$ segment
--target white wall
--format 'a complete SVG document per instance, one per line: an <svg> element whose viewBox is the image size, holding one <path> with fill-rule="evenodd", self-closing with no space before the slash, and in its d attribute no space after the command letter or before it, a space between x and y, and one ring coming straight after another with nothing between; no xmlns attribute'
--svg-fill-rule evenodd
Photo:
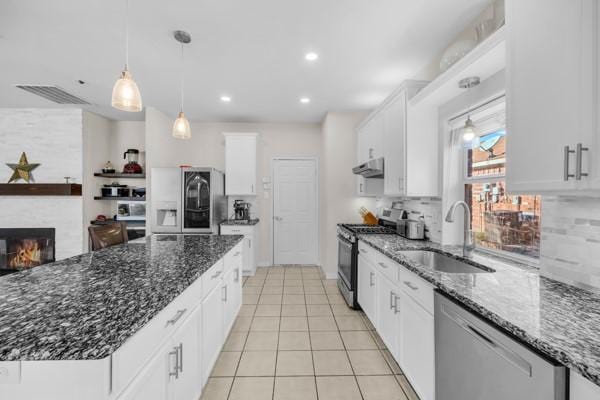
<svg viewBox="0 0 600 400"><path fill-rule="evenodd" d="M263 177L271 176L271 158L278 156L321 156L321 133L320 126L316 124L252 123L191 123L192 136L190 140L175 139L171 135L171 130L174 119L153 108L146 108L146 163L148 171L153 167L170 167L182 165L207 166L223 170L225 166L224 139L223 132L256 132L260 134L257 149L258 171L258 189L252 214L261 219L259 227L261 248L258 257L259 263L264 265L272 263L271 234L270 228L271 214L271 203L270 192L267 192L267 199L260 183Z"/></svg>
<svg viewBox="0 0 600 400"><path fill-rule="evenodd" d="M65 183L64 176L73 177L72 182L83 183L83 137L82 132L83 118L81 109L0 109L0 181L7 182L12 172L4 163L17 163L22 151L26 152L29 163L41 163L33 172L36 182L41 183ZM79 196L0 196L0 228L12 228L43 227L56 229L56 258L61 259L81 253L83 249L83 198Z"/></svg>
<svg viewBox="0 0 600 400"><path fill-rule="evenodd" d="M321 131L322 159L320 163L320 201L321 223L321 261L322 267L328 278L335 278L337 274L337 246L336 227L338 223L359 223L363 221L357 210L362 206L374 211L376 200L372 198L365 198L356 196L356 178L351 171L352 167L356 166L356 139L355 126L367 116L369 112L329 112L324 120Z"/></svg>

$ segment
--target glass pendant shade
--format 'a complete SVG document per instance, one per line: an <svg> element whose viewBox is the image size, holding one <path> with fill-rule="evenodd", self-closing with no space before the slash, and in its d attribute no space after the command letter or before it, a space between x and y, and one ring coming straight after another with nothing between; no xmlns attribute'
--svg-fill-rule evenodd
<svg viewBox="0 0 600 400"><path fill-rule="evenodd" d="M122 72L120 77L115 84L113 88L111 106L122 111L133 112L137 112L142 111L142 99L137 85L133 79L129 71L125 68Z"/></svg>
<svg viewBox="0 0 600 400"><path fill-rule="evenodd" d="M174 123L172 132L172 136L178 139L191 139L191 130L190 125L183 112L180 112L177 118Z"/></svg>
<svg viewBox="0 0 600 400"><path fill-rule="evenodd" d="M464 126L463 129L463 139L466 143L471 141L476 137L476 133L475 126L469 116L469 118L466 121Z"/></svg>

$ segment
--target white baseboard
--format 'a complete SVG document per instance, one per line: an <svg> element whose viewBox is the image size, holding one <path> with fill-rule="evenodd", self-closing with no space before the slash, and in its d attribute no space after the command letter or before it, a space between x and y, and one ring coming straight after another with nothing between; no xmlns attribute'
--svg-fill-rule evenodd
<svg viewBox="0 0 600 400"><path fill-rule="evenodd" d="M271 266L271 263L267 261L259 261L261 262L257 262L257 267L267 267Z"/></svg>

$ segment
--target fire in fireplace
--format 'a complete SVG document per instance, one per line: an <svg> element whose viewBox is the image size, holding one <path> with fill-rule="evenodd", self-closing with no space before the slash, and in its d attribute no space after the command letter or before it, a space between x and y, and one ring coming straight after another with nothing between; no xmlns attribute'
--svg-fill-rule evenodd
<svg viewBox="0 0 600 400"><path fill-rule="evenodd" d="M0 274L5 274L11 272L30 268L55 261L55 228L0 228Z"/></svg>

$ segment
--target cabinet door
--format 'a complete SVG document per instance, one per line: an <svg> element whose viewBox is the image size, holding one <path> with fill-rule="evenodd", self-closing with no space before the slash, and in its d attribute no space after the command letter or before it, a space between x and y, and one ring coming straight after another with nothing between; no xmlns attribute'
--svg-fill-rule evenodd
<svg viewBox="0 0 600 400"><path fill-rule="evenodd" d="M160 349L158 353L142 370L132 383L118 398L120 400L163 400L168 399L169 364L174 365L169 354L171 348L170 343Z"/></svg>
<svg viewBox="0 0 600 400"><path fill-rule="evenodd" d="M256 249L255 236L250 235L245 237L243 245L244 245L243 254L243 268L247 275L254 275L256 268Z"/></svg>
<svg viewBox="0 0 600 400"><path fill-rule="evenodd" d="M223 323L223 317L224 313L222 297L222 285L218 284L202 302L202 373L203 383L205 383L210 375L213 366L219 354L221 347L224 342Z"/></svg>
<svg viewBox="0 0 600 400"><path fill-rule="evenodd" d="M224 310L224 317L223 324L224 328L223 335L226 336L230 330L237 315L241 302L241 288L240 271L239 267L234 268L223 278L223 284L221 288L222 292L222 298Z"/></svg>
<svg viewBox="0 0 600 400"><path fill-rule="evenodd" d="M400 292L400 324L401 328L399 352L400 366L417 393L422 400L433 400L435 393L434 336L434 317L418 304L406 293Z"/></svg>
<svg viewBox="0 0 600 400"><path fill-rule="evenodd" d="M591 158L598 158L591 147L596 121L595 87L594 32L597 19L596 0L555 0L550 7L545 0L508 0L506 6L508 32L507 49L507 165L506 176L507 190L512 193L530 193L570 191L595 178L590 176L578 181L572 178L565 179L565 166L569 166L569 174L575 174L576 155L563 151L566 145L573 150L578 142L591 149L583 157L583 170L590 172Z"/></svg>
<svg viewBox="0 0 600 400"><path fill-rule="evenodd" d="M379 158L384 156L383 151L383 138L384 122L384 118L383 113L379 112L371 118L367 125L366 144L367 156L369 160Z"/></svg>
<svg viewBox="0 0 600 400"><path fill-rule="evenodd" d="M358 302L361 307L374 326L376 326L377 320L376 310L375 306L376 300L375 294L377 289L377 280L374 268L364 257L359 255L358 260L358 275L357 290Z"/></svg>
<svg viewBox="0 0 600 400"><path fill-rule="evenodd" d="M225 151L226 159L226 195L256 195L256 150L257 136L226 136L226 147Z"/></svg>
<svg viewBox="0 0 600 400"><path fill-rule="evenodd" d="M200 368L198 364L198 351L199 353L197 314L192 314L181 326L174 334L171 340L171 352L175 352L176 365L171 366L176 368L175 375L169 374L171 400L190 400L198 398L202 388L202 381L198 379L200 372ZM196 313L201 313L201 308L198 308Z"/></svg>
<svg viewBox="0 0 600 400"><path fill-rule="evenodd" d="M405 194L405 165L406 158L405 154L406 150L405 144L406 134L406 97L403 91L386 108L383 112L384 118L383 143L384 143L383 153L385 158L384 194L392 196L401 196Z"/></svg>
<svg viewBox="0 0 600 400"><path fill-rule="evenodd" d="M389 279L378 273L377 280L378 284L377 291L377 310L378 318L376 327L379 334L391 353L394 357L398 357L399 329L400 320L398 315L401 309L401 305L397 300L399 293L395 285Z"/></svg>

